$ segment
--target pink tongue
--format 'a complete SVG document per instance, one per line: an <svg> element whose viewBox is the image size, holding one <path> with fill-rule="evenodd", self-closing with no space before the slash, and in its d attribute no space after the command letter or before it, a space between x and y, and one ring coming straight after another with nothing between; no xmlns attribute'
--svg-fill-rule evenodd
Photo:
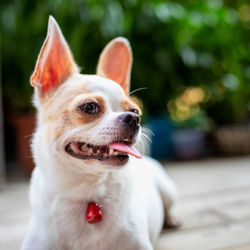
<svg viewBox="0 0 250 250"><path fill-rule="evenodd" d="M136 158L141 159L142 157L140 153L130 146L127 145L123 143L113 143L109 145L109 148L129 154L136 157Z"/></svg>

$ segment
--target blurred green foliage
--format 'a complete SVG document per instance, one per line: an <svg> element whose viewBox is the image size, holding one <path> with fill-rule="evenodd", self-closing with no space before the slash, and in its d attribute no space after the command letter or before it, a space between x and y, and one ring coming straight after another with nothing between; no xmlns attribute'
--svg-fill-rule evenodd
<svg viewBox="0 0 250 250"><path fill-rule="evenodd" d="M134 57L134 63L132 75L132 89L147 87L147 90L138 91L136 95L143 100L146 114L151 115L165 114L169 112L168 103L179 98L188 88L199 86L205 90L206 100L199 103L199 110L210 117L219 124L242 122L247 121L250 103L250 6L247 1L228 1L216 0L198 1L132 0L49 0L45 1L13 0L2 0L0 4L1 26L1 46L3 89L5 106L9 107L13 110L26 111L31 109L30 96L33 91L29 84L29 77L34 67L36 59L46 34L48 15L54 15L72 49L76 62L83 68L82 73L94 73L99 54L107 42L117 36L125 36L131 41Z"/></svg>

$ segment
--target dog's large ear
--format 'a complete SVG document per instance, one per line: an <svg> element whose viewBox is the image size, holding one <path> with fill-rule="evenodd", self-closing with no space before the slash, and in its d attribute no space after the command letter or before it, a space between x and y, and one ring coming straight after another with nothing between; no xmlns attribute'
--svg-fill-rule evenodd
<svg viewBox="0 0 250 250"><path fill-rule="evenodd" d="M100 56L97 68L97 75L103 76L107 78L111 79L120 84L126 94L130 93L129 92L130 86L130 79L132 63L132 53L130 45L127 39L122 37L117 37L108 43L102 52Z"/></svg>
<svg viewBox="0 0 250 250"><path fill-rule="evenodd" d="M36 63L35 69L30 79L31 85L38 88L39 92L42 96L45 94L51 93L53 91L61 84L66 80L74 73L80 71L75 63L72 55L68 45L55 19L50 15L49 19L47 36L42 47Z"/></svg>

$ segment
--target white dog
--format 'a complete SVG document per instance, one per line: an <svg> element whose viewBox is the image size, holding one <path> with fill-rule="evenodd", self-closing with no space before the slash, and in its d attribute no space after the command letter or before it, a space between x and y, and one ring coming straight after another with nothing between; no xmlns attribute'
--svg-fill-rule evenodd
<svg viewBox="0 0 250 250"><path fill-rule="evenodd" d="M140 138L141 133L140 120L141 109L128 97L130 82L130 76L132 61L132 55L129 43L125 38L118 37L111 41L105 48L100 57L96 75L82 75L74 61L72 55L59 27L54 18L50 16L47 36L38 58L34 72L31 77L31 83L35 88L35 95L34 102L38 112L37 117L37 128L33 138L32 148L36 166L31 180L30 197L32 213L28 231L22 246L22 250L78 250L91 249L110 250L153 249L153 244L161 231L164 223L172 227L177 226L176 220L169 213L176 195L175 186L159 164L150 158L142 157L133 146Z"/></svg>

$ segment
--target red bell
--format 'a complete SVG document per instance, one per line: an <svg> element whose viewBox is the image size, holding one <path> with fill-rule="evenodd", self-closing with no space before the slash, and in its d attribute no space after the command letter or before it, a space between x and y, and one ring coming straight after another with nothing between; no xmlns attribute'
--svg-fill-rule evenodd
<svg viewBox="0 0 250 250"><path fill-rule="evenodd" d="M86 212L86 219L89 224L94 224L99 222L103 219L103 215L101 209L101 205L99 203L95 202L91 202L90 204L89 202Z"/></svg>

